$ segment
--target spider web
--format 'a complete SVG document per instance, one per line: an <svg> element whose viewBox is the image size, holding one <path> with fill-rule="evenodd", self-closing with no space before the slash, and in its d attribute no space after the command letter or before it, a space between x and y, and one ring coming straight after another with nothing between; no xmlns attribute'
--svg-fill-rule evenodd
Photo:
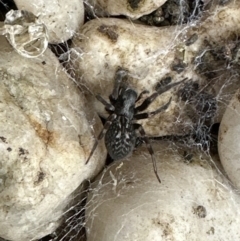
<svg viewBox="0 0 240 241"><path fill-rule="evenodd" d="M221 117L219 113L219 109L225 109L229 102L235 91L234 86L239 85L238 78L240 69L238 60L240 41L238 36L232 36L228 42L214 43L206 42L204 47L195 59L195 62L192 67L199 77L199 81L190 79L182 86L178 88L177 93L179 113L175 120L176 125L182 117L187 115L189 121L185 123L184 130L184 134L156 136L149 137L152 141L165 140L199 150L210 157L217 154L217 148L218 130ZM212 13L214 13L214 9L225 4L229 4L227 0L211 1L197 0L193 1L189 0L169 0L162 6L151 13L141 17L137 21L142 24L159 27L174 26L176 29L176 38L180 35L179 30L183 25L182 32L186 32L186 28L199 25L204 19L203 17L210 8ZM86 205L91 206L94 211L94 197L87 203L88 193L93 191L90 181L83 184L84 188L84 192L74 194L74 198L67 208L62 218L63 220L61 226L53 233L37 241L86 241L86 233L85 226L86 220L85 215ZM73 80L81 91L85 94L94 96L96 94L84 81L80 82L75 79L76 75L75 62L82 57L82 52L75 48L73 39L58 45L49 45L50 49L55 53L61 63L68 71ZM90 1L85 0L85 7L86 11L85 22L92 20L100 17L96 11L95 6L91 5ZM5 13L12 9L17 9L14 5L13 1L1 1L1 17L3 22ZM187 67L179 60L173 68L176 73L180 73ZM210 158L214 167L221 173L221 167ZM191 161L191 152L186 152L185 157L187 161ZM191 36L187 44L191 45L195 40L196 36ZM127 188L124 184L127 178L122 178L123 189ZM84 197L81 202L77 202L79 195ZM124 16L115 16L115 18L127 19ZM128 19L134 26L136 20ZM112 163L109 158L106 163ZM132 172L129 176L135 176ZM229 71L226 76L226 69ZM4 241L1 237L0 241Z"/></svg>

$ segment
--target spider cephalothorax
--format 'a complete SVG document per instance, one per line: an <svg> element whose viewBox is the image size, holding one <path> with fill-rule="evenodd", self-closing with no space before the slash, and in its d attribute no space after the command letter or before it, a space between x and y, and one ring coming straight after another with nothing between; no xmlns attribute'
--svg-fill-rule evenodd
<svg viewBox="0 0 240 241"><path fill-rule="evenodd" d="M103 128L96 141L86 162L87 165L96 148L99 140L101 140L105 135L105 144L111 158L115 160L124 158L132 152L136 144L137 137L137 133L140 134L147 146L149 152L151 156L155 174L159 182L161 182L158 174L153 150L142 126L135 122L140 119L146 119L167 109L171 102L171 97L167 103L156 110L152 112L146 112L142 113L156 98L158 96L173 87L184 81L184 80L174 83L166 85L160 85L152 95L148 97L137 107L136 104L147 91L144 91L138 96L135 90L126 85L122 82L123 78L127 75L127 71L121 68L116 71L113 93L109 97L110 103L106 101L99 95L95 97L104 105L106 110L110 114Z"/></svg>

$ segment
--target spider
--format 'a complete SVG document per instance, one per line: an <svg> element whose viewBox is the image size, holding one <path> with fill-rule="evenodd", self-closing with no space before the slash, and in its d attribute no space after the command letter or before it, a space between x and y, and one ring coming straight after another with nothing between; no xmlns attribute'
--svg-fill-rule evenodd
<svg viewBox="0 0 240 241"><path fill-rule="evenodd" d="M146 109L159 95L167 91L173 87L181 83L185 80L170 84L163 84L158 86L153 94L145 99L139 106L135 106L138 101L142 98L144 94L149 93L146 90L142 91L138 97L137 92L125 84L122 81L128 74L126 70L120 68L116 71L113 92L109 97L110 103L108 102L99 95L95 97L104 105L106 110L109 114L104 126L97 139L96 139L86 163L87 164L92 156L100 140L105 136L105 145L110 156L114 160L121 159L131 154L136 145L137 137L137 132L139 132L143 140L146 144L152 159L153 169L158 181L162 183L157 171L156 161L154 157L154 151L142 126L135 121L149 118L165 110L169 107L172 98L170 98L168 102L156 110L151 112L147 112L139 113Z"/></svg>

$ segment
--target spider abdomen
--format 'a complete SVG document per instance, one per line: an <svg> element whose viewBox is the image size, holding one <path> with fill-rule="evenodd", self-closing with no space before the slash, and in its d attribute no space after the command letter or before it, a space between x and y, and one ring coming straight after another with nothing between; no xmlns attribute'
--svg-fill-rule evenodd
<svg viewBox="0 0 240 241"><path fill-rule="evenodd" d="M132 152L135 146L136 138L135 129L134 131L133 125L129 122L127 118L120 116L113 121L106 133L105 138L105 144L109 154L111 158L115 160L124 158L125 157Z"/></svg>

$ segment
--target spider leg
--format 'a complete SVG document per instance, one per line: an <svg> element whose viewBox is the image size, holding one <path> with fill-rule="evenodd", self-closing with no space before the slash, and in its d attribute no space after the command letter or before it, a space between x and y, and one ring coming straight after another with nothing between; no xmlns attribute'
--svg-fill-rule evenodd
<svg viewBox="0 0 240 241"><path fill-rule="evenodd" d="M88 163L94 152L98 144L98 143L104 136L112 122L117 116L116 114L111 114L113 115L110 115L107 119L106 123L105 123L103 128L98 137L95 141L95 142L89 156L86 162L85 161L85 166Z"/></svg>
<svg viewBox="0 0 240 241"><path fill-rule="evenodd" d="M116 100L118 97L119 93L119 89L121 85L123 78L128 75L127 71L121 68L118 68L117 72L116 70L115 79L114 77L115 81L113 91L111 95L110 94L110 99Z"/></svg>
<svg viewBox="0 0 240 241"><path fill-rule="evenodd" d="M106 110L111 111L113 112L115 109L115 107L111 104L106 101L102 96L98 95L96 95L97 100L99 101L105 106Z"/></svg>
<svg viewBox="0 0 240 241"><path fill-rule="evenodd" d="M160 95L165 92L174 87L175 86L176 86L181 83L185 81L186 80L188 79L186 78L185 78L182 80L171 84L165 85L160 85L156 90L156 92Z"/></svg>
<svg viewBox="0 0 240 241"><path fill-rule="evenodd" d="M135 113L137 113L146 109L158 96L167 91L175 86L179 85L180 84L186 80L187 78L184 79L178 82L166 85L162 85L158 88L155 90L157 91L152 94L152 95L145 99L141 105L135 108Z"/></svg>
<svg viewBox="0 0 240 241"><path fill-rule="evenodd" d="M136 120L145 119L153 116L161 112L166 110L169 106L171 102L172 98L173 97L171 97L168 102L156 110L151 112L146 112L138 114L135 114L134 116L134 120Z"/></svg>
<svg viewBox="0 0 240 241"><path fill-rule="evenodd" d="M134 127L138 130L147 146L147 148L150 154L152 159L153 169L158 181L159 181L160 184L161 182L161 180L158 174L156 162L153 149L145 132L142 126L141 125L136 123L135 125L134 123Z"/></svg>
<svg viewBox="0 0 240 241"><path fill-rule="evenodd" d="M139 95L136 101L137 103L141 98L142 100L143 95L149 93L149 91L145 90L143 90Z"/></svg>

